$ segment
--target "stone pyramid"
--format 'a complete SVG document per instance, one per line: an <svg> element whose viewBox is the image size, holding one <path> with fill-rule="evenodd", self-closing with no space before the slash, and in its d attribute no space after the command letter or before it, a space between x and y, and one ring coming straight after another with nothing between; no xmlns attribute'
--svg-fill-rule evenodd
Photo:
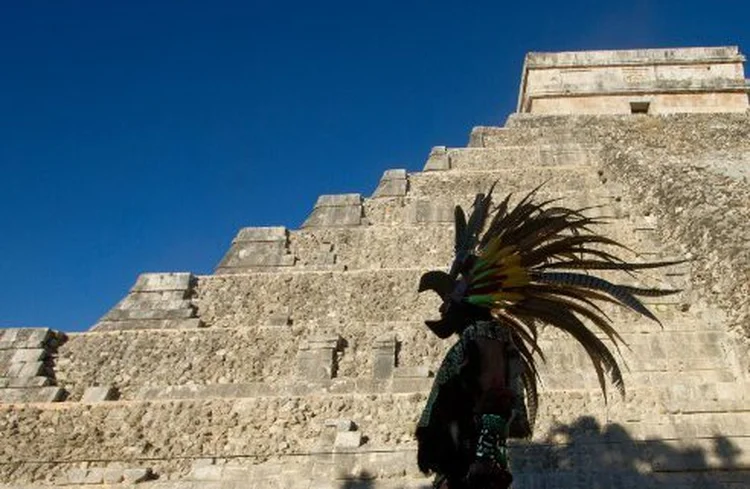
<svg viewBox="0 0 750 489"><path fill-rule="evenodd" d="M607 310L631 347L625 351L627 395L603 397L585 353L567 337L547 329L542 336L547 353L539 418L532 441L514 442L511 455L516 488L750 488L750 386L747 342L750 324L750 115L740 53L731 48L530 54L525 64L518 110L503 127L476 127L466 148L433 147L421 173L387 169L372 195L322 195L300 230L249 227L240 230L213 274L159 273L142 274L122 300L86 333L66 334L44 328L0 329L0 488L95 487L332 489L337 488L429 488L431 482L416 470L413 430L440 361L450 342L432 338L422 321L434 315L438 305L432 295L416 293L421 272L446 266L451 258L453 208L498 181L498 195L521 195L545 181L539 195L561 199L568 206L601 206L591 212L612 217L606 232L650 260L691 256L694 261L643 277L648 284L683 289L680 295L650 301L663 327L621 310Z"/></svg>

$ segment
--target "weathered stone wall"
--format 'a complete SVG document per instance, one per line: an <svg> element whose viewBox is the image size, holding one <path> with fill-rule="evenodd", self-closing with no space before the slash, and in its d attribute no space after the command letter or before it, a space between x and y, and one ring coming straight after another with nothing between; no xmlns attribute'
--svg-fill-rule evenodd
<svg viewBox="0 0 750 489"><path fill-rule="evenodd" d="M693 257L692 268L693 285L698 298L710 306L719 306L728 313L728 328L750 336L750 212L750 182L747 177L747 155L750 151L750 115L678 115L658 117L608 117L586 116L555 118L514 116L509 121L508 128L532 128L554 132L560 130L584 140L595 138L607 147L601 167L611 179L622 184L633 206L642 214L655 216L661 224L657 232L661 241L680 247L687 256ZM727 164L727 160L736 162L736 167Z"/></svg>
<svg viewBox="0 0 750 489"><path fill-rule="evenodd" d="M345 322L333 325L310 324L285 326L205 329L191 332L180 330L158 331L131 331L73 335L60 351L57 368L58 384L69 392L68 401L79 401L87 388L94 386L113 386L118 390L120 399L146 398L169 386L185 386L199 394L200 387L208 385L230 386L237 384L242 386L234 396L261 395L275 392L279 395L289 394L303 387L295 384L305 379L296 363L300 348L308 338L330 334L339 335L342 339L336 358L336 378L372 379L376 342L381 338L390 336L398 343L398 354L393 355L393 367L418 367L435 370L448 345L434 337L419 323L394 322L390 323ZM232 389L227 387L224 396L232 395ZM211 395L211 391L204 390L204 395Z"/></svg>
<svg viewBox="0 0 750 489"><path fill-rule="evenodd" d="M371 226L355 229L333 229L301 230L292 234L290 246L291 252L300 259L299 265L306 268L314 268L317 264L324 270L326 265L340 265L339 270L345 267L350 270L388 268L441 267L450 260L450 246L447 251L442 244L452 239L453 229L450 225L408 226L403 210L399 218L390 217L399 227L394 231L393 227L385 226ZM400 226L409 227L404 230Z"/></svg>
<svg viewBox="0 0 750 489"><path fill-rule="evenodd" d="M65 404L55 408L20 406L0 406L0 438L14 442L0 444L0 478L5 481L12 479L18 481L61 480L72 465L94 461L100 464L116 461L134 465L149 460L157 472L171 473L173 477L184 476L188 463L197 458L243 456L257 462L294 453L310 453L325 441L326 421L343 418L356 420L359 430L367 436L369 445L394 447L412 443L412 430L424 398L423 394L373 395L366 396L273 397L220 400L153 402L116 402L94 405Z"/></svg>
<svg viewBox="0 0 750 489"><path fill-rule="evenodd" d="M285 461L292 473L297 463L308 463L304 457L319 454L317 458L328 462L327 480L336 479L332 472L380 469L385 479L414 472L412 431L425 394L333 395L306 397L275 397L153 402L113 402L99 405L9 406L0 408L0 435L15 442L0 446L0 478L24 483L45 481L57 484L67 482L71 470L92 467L128 466L149 467L164 480L181 480L196 476L196 466L205 466L204 460L237 460L246 471L267 461ZM645 451L640 455L649 472L657 468L673 471L705 464L705 468L742 463L744 446L736 446L737 438L724 443L741 455L726 461L712 439L730 428L735 435L750 435L750 425L741 418L712 413L661 419L660 423L649 422L648 413L664 409L658 397L648 389L631 391L624 402L612 397L607 405L598 392L589 390L544 391L539 421L532 444L519 444L512 457L519 470L541 477L546 469L601 476L587 461L609 443L621 444L620 451L637 442ZM341 424L338 420L353 420L362 440L345 451L353 455L331 460L335 441L328 427ZM606 428L594 419L627 419L604 442L598 430ZM648 440L676 452L685 451L680 457L664 458L647 449ZM375 453L384 453L381 462L357 467L356 461ZM409 451L397 466L387 457L402 450ZM703 449L720 457L697 458ZM555 462L564 452L576 460ZM657 442L650 437L657 430L664 439ZM590 415L587 421L578 418L580 412ZM574 447L565 445L576 439ZM295 474L309 477L317 474Z"/></svg>
<svg viewBox="0 0 750 489"><path fill-rule="evenodd" d="M61 348L57 364L58 384L68 390L72 401L78 401L87 387L99 385L114 385L119 390L121 398L132 399L140 389L156 386L215 383L220 384L257 382L263 380L270 383L293 377L295 364L288 359L296 357L299 330L275 328L271 331L261 332L249 329L239 329L187 331L181 330L153 330L71 335L69 341Z"/></svg>
<svg viewBox="0 0 750 489"><path fill-rule="evenodd" d="M292 321L308 322L318 320L333 323L346 321L365 322L404 321L419 322L427 312L437 307L436 299L416 292L421 270L401 270L385 269L379 271L279 273L227 276L205 276L200 278L196 288L195 302L200 316L210 327L244 327L267 323L272 316L283 308L289 311Z"/></svg>

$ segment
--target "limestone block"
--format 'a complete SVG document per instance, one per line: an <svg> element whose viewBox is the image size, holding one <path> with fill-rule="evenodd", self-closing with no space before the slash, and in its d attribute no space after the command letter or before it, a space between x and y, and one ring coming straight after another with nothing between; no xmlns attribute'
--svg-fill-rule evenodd
<svg viewBox="0 0 750 489"><path fill-rule="evenodd" d="M42 376L45 370L45 366L44 362L38 361L30 362L20 363L21 367L15 376L21 378L27 378L39 376Z"/></svg>
<svg viewBox="0 0 750 489"><path fill-rule="evenodd" d="M357 448L362 445L362 434L357 431L339 431L336 436L334 443L334 447L337 448L352 449Z"/></svg>
<svg viewBox="0 0 750 489"><path fill-rule="evenodd" d="M162 299L161 294L143 293L134 293L129 295L117 304L116 309L121 310L178 310L193 309L192 301L183 298L175 299ZM157 296L155 299L151 296Z"/></svg>
<svg viewBox="0 0 750 489"><path fill-rule="evenodd" d="M446 146L436 146L432 148L425 164L423 171L449 170L451 167L450 160Z"/></svg>
<svg viewBox="0 0 750 489"><path fill-rule="evenodd" d="M316 381L327 380L335 377L337 365L336 364L336 351L341 339L339 335L321 335L309 337L307 341L300 345L298 355L298 374L305 379L312 381Z"/></svg>
<svg viewBox="0 0 750 489"><path fill-rule="evenodd" d="M125 309L130 308L147 308L151 307L166 308L176 308L175 306L178 301L185 301L190 303L190 300L188 299L189 293L192 289L178 289L176 290L152 291L131 291L118 303L116 307Z"/></svg>
<svg viewBox="0 0 750 489"><path fill-rule="evenodd" d="M83 483L86 484L102 484L104 481L105 468L97 467L88 469Z"/></svg>
<svg viewBox="0 0 750 489"><path fill-rule="evenodd" d="M374 198L387 197L401 197L406 195L408 183L406 170L402 169L395 169L391 170L386 170L381 178L379 184L372 197Z"/></svg>
<svg viewBox="0 0 750 489"><path fill-rule="evenodd" d="M186 300L194 283L194 277L189 273L144 273L139 276L129 294L112 309L106 313L92 329L99 331L106 331L126 329L154 329L196 327L201 324L187 322L195 318L195 309L190 301Z"/></svg>
<svg viewBox="0 0 750 489"><path fill-rule="evenodd" d="M8 363L5 367L3 373L5 377L11 378L15 378L20 377L21 370L23 369L26 364L24 363Z"/></svg>
<svg viewBox="0 0 750 489"><path fill-rule="evenodd" d="M123 474L124 482L127 483L137 484L138 483L147 481L151 479L154 475L150 468L128 468L123 470Z"/></svg>
<svg viewBox="0 0 750 489"><path fill-rule="evenodd" d="M253 242L263 242L276 243L280 242L285 243L288 239L288 229L283 226L276 226L272 227L250 227L242 228L232 242L248 241Z"/></svg>
<svg viewBox="0 0 750 489"><path fill-rule="evenodd" d="M115 321L103 320L98 323L91 329L100 332L124 330L169 329L191 329L204 327L206 325L198 318L191 318L187 319L143 319L123 320Z"/></svg>
<svg viewBox="0 0 750 489"><path fill-rule="evenodd" d="M86 484L86 478L88 471L87 469L79 468L72 468L67 471L67 479L69 484L73 485L77 485Z"/></svg>
<svg viewBox="0 0 750 489"><path fill-rule="evenodd" d="M315 207L336 207L357 205L361 204L361 198L360 194L352 193L354 194L328 194L319 196L317 201Z"/></svg>
<svg viewBox="0 0 750 489"><path fill-rule="evenodd" d="M280 242L263 242L259 243L249 242L243 242L233 246L233 251L235 255L234 259L231 264L227 262L226 266L253 266L258 267L281 266L290 266L294 264L292 256L287 254L286 243Z"/></svg>
<svg viewBox="0 0 750 489"><path fill-rule="evenodd" d="M14 348L21 349L32 349L50 347L57 347L56 336L49 328L35 328L13 328L6 331L3 337L4 349Z"/></svg>
<svg viewBox="0 0 750 489"><path fill-rule="evenodd" d="M193 461L191 465L191 471L195 469L200 467L211 466L216 464L216 459L211 457L207 458L198 458L194 460Z"/></svg>
<svg viewBox="0 0 750 489"><path fill-rule="evenodd" d="M37 377L14 378L6 379L6 387L19 388L41 387L48 386L52 384L52 380L50 378L42 376L35 376ZM0 386L2 386L1 382Z"/></svg>
<svg viewBox="0 0 750 489"><path fill-rule="evenodd" d="M95 387L90 387L85 390L81 400L84 403L96 403L113 400L117 399L117 390L112 386L99 386Z"/></svg>
<svg viewBox="0 0 750 489"><path fill-rule="evenodd" d="M64 400L67 394L65 389L55 386L50 386L37 389L28 389L31 391L36 392L35 398L38 400L35 402L58 402Z"/></svg>
<svg viewBox="0 0 750 489"><path fill-rule="evenodd" d="M57 402L63 400L66 394L65 390L56 386L49 386L37 388L8 388L0 389L0 403L10 403Z"/></svg>
<svg viewBox="0 0 750 489"><path fill-rule="evenodd" d="M110 321L145 320L173 320L188 319L195 316L195 310L192 307L184 309L111 309L103 318L103 320Z"/></svg>
<svg viewBox="0 0 750 489"><path fill-rule="evenodd" d="M187 290L191 288L193 278L192 273L182 272L176 273L144 273L140 275L131 290L133 292L157 292L179 290Z"/></svg>
<svg viewBox="0 0 750 489"><path fill-rule="evenodd" d="M191 471L191 478L195 480L204 481L219 481L223 479L224 473L224 467L219 465L201 465L199 466L194 466Z"/></svg>
<svg viewBox="0 0 750 489"><path fill-rule="evenodd" d="M18 336L19 328L8 328L0 331L0 346L2 349L11 348L15 342Z"/></svg>
<svg viewBox="0 0 750 489"><path fill-rule="evenodd" d="M395 367L396 357L396 340L393 335L389 335L377 339L373 346L373 377L377 379L384 379L392 376Z"/></svg>
<svg viewBox="0 0 750 489"><path fill-rule="evenodd" d="M217 266L217 270L226 272L233 268L293 266L295 262L294 256L289 254L288 250L289 242L289 233L286 227L249 227L241 229L232 242L232 246Z"/></svg>
<svg viewBox="0 0 750 489"><path fill-rule="evenodd" d="M302 226L303 228L314 227L337 227L360 226L363 212L362 201L360 194L341 194L339 195L321 195L316 203L312 213L307 219Z"/></svg>
<svg viewBox="0 0 750 489"><path fill-rule="evenodd" d="M407 207L407 222L414 224L433 223L454 223L454 206L443 202L433 202L429 200L422 199L412 201Z"/></svg>
<svg viewBox="0 0 750 489"><path fill-rule="evenodd" d="M109 467L104 470L103 477L103 482L106 484L117 484L123 481L124 479L123 469L114 467Z"/></svg>
<svg viewBox="0 0 750 489"><path fill-rule="evenodd" d="M47 354L45 350L41 348L33 348L31 349L20 349L16 350L11 358L11 362L35 362L44 360L46 358Z"/></svg>

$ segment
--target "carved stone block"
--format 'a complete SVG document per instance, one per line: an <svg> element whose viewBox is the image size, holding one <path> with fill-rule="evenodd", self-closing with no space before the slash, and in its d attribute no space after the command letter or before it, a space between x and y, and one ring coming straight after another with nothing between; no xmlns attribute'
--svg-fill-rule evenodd
<svg viewBox="0 0 750 489"><path fill-rule="evenodd" d="M360 226L363 212L362 201L360 194L342 194L340 195L321 195L316 203L312 213L303 224L302 228L313 227L339 227Z"/></svg>
<svg viewBox="0 0 750 489"><path fill-rule="evenodd" d="M432 223L442 222L447 223L453 223L454 219L454 207L446 203L434 202L426 200L417 200L410 203L407 209L407 221L413 224Z"/></svg>
<svg viewBox="0 0 750 489"><path fill-rule="evenodd" d="M437 146L432 148L425 165L422 171L433 171L448 170L451 168L449 155L445 146Z"/></svg>
<svg viewBox="0 0 750 489"><path fill-rule="evenodd" d="M336 364L336 353L340 340L340 336L336 335L312 336L300 346L298 354L298 375L303 378L310 381L319 381L328 380L335 377L337 365Z"/></svg>
<svg viewBox="0 0 750 489"><path fill-rule="evenodd" d="M406 195L408 186L408 183L406 170L402 169L394 169L392 170L386 170L381 178L379 184L372 197L374 198L387 197L401 197Z"/></svg>
<svg viewBox="0 0 750 489"><path fill-rule="evenodd" d="M155 292L179 290L188 290L191 286L192 274L183 272L177 273L145 273L140 275L137 280L131 291L136 292Z"/></svg>
<svg viewBox="0 0 750 489"><path fill-rule="evenodd" d="M391 335L376 339L373 348L373 377L377 379L384 379L389 378L393 375L396 359L396 339Z"/></svg>
<svg viewBox="0 0 750 489"><path fill-rule="evenodd" d="M96 387L90 387L85 390L81 400L84 403L97 403L117 399L117 390L112 386L98 386Z"/></svg>

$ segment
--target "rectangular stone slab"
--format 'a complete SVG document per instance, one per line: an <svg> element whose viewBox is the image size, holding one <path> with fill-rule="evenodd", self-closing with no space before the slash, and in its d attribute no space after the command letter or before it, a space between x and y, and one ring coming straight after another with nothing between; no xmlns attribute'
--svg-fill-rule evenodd
<svg viewBox="0 0 750 489"><path fill-rule="evenodd" d="M154 291L155 292L175 290L184 290L190 288L192 274L188 273L144 273L139 276L131 291L138 292Z"/></svg>

